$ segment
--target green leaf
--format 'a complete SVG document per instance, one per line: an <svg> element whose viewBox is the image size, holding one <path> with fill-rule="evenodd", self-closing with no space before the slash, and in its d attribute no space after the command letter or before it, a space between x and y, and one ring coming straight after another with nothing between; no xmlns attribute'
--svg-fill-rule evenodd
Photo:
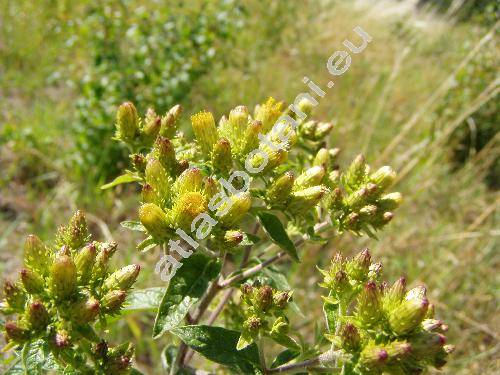
<svg viewBox="0 0 500 375"><path fill-rule="evenodd" d="M253 234L244 232L244 236L242 241L239 245L239 246L243 246L254 245L260 242L261 241L260 237L257 236Z"/></svg>
<svg viewBox="0 0 500 375"><path fill-rule="evenodd" d="M56 370L60 369L59 365L56 363L45 342L41 340L38 340L33 342L27 343L23 347L21 356L24 369L25 373L31 375L40 374L44 372L44 370Z"/></svg>
<svg viewBox="0 0 500 375"><path fill-rule="evenodd" d="M327 328L329 332L334 332L335 330L335 326L338 319L338 304L333 304L326 302L325 302L323 306L324 316L325 314L325 319L327 324Z"/></svg>
<svg viewBox="0 0 500 375"><path fill-rule="evenodd" d="M191 307L196 304L203 295L211 281L219 274L221 265L219 261L211 258L201 253L196 253L184 260L182 266L172 278L164 295L159 307L153 330L153 337L156 338L182 323L186 315Z"/></svg>
<svg viewBox="0 0 500 375"><path fill-rule="evenodd" d="M263 211L258 213L257 214L260 222L265 231L273 242L275 243L288 253L293 260L299 262L299 258L297 252L297 250L294 244L290 239L286 231L278 217L274 215Z"/></svg>
<svg viewBox="0 0 500 375"><path fill-rule="evenodd" d="M236 346L237 350L241 350L252 344L254 341L254 339L249 331L244 329L241 334L239 338L238 342Z"/></svg>
<svg viewBox="0 0 500 375"><path fill-rule="evenodd" d="M103 190L111 188L118 185L133 182L142 181L142 178L139 176L130 172L128 172L115 178L112 182L105 184L100 187Z"/></svg>
<svg viewBox="0 0 500 375"><path fill-rule="evenodd" d="M124 221L120 223L121 226L127 229L134 231L146 232L146 230L144 226L138 221Z"/></svg>
<svg viewBox="0 0 500 375"><path fill-rule="evenodd" d="M283 333L279 333L275 332L269 335L269 337L279 344L287 348L293 350L298 351L300 350L300 346L298 344L294 339L287 335Z"/></svg>
<svg viewBox="0 0 500 375"><path fill-rule="evenodd" d="M155 239L151 236L150 236L137 245L137 249L143 253L148 251L152 249L158 245L158 244Z"/></svg>
<svg viewBox="0 0 500 375"><path fill-rule="evenodd" d="M285 350L278 354L278 355L274 360L271 366L271 368L275 368L285 364L289 362L295 358L300 354L298 351L294 351L289 349L285 349Z"/></svg>
<svg viewBox="0 0 500 375"><path fill-rule="evenodd" d="M159 306L163 295L166 288L160 287L154 287L150 288L133 290L128 296L124 308L121 310L125 312L142 311L155 311Z"/></svg>
<svg viewBox="0 0 500 375"><path fill-rule="evenodd" d="M221 327L217 327L201 325L195 325L193 326L186 326L173 329L172 333L179 337L185 344L208 359L219 364L229 367L240 374L261 374L262 370L260 366L258 350L256 345L252 344L241 350L236 348L241 332L226 329Z"/></svg>

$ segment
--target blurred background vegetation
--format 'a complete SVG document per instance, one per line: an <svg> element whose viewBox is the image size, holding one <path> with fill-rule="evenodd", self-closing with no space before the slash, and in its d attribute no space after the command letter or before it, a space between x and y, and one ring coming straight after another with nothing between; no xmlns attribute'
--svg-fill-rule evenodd
<svg viewBox="0 0 500 375"><path fill-rule="evenodd" d="M2 0L0 6L0 269L6 279L19 266L25 233L38 232L43 239L77 207L86 210L94 232L103 239L115 239L120 244L122 259L116 257L121 265L134 260L145 265L140 282L142 286L161 286L153 270L155 256L139 256L134 249L138 239L118 225L120 221L136 217L137 195L131 190L100 191L99 185L112 179L127 161L119 145L111 140L114 132L113 115L118 103L132 99L143 113L149 106L162 113L175 103L181 103L188 114L206 108L221 116L239 103L252 107L270 95L288 102L305 89L301 78L306 75L318 83L328 81L325 62L358 24L373 36L373 41L362 54L356 55L350 68L321 102L315 117L337 121L331 145L342 148L341 162L347 162L362 151L373 166L392 165L399 171L398 188L406 199L396 218L376 241L344 233L327 247L311 247L302 263L288 270L299 305L308 306L306 317L301 320L301 332L312 335L321 310L315 265L323 266L334 251L352 252L366 246L386 264L386 275L392 279L401 274L427 285L439 302L439 315L450 324L450 342L458 346L445 374L495 374L500 370L500 316L498 308L500 286L499 217L500 155L498 78L498 0L352 1L315 0L237 1L83 0L76 2L68 0ZM111 334L136 341L138 367L148 373L162 373L160 353L166 342L150 340L152 314L128 315Z"/></svg>

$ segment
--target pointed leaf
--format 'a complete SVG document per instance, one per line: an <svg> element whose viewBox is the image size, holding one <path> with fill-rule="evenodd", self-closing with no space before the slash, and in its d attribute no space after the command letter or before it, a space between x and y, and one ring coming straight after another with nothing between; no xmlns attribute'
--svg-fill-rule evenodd
<svg viewBox="0 0 500 375"><path fill-rule="evenodd" d="M133 182L141 181L142 179L141 177L135 174L130 173L126 173L124 174L119 176L115 178L112 182L105 184L100 187L103 190L111 188L118 185Z"/></svg>
<svg viewBox="0 0 500 375"><path fill-rule="evenodd" d="M285 349L285 350L278 354L278 355L274 360L271 366L271 368L275 368L285 364L289 362L295 358L300 354L298 351L294 351L289 349Z"/></svg>
<svg viewBox="0 0 500 375"><path fill-rule="evenodd" d="M134 231L146 232L146 230L144 226L138 221L124 221L120 223L121 226L127 229Z"/></svg>
<svg viewBox="0 0 500 375"><path fill-rule="evenodd" d="M220 272L220 262L201 253L195 253L184 260L182 266L172 278L163 297L159 307L153 330L153 337L157 338L167 331L181 324L189 310L203 295L209 284Z"/></svg>
<svg viewBox="0 0 500 375"><path fill-rule="evenodd" d="M126 302L122 310L123 312L146 311L155 311L159 306L166 288L160 287L151 287L153 288L139 289L133 290L127 297Z"/></svg>
<svg viewBox="0 0 500 375"><path fill-rule="evenodd" d="M297 252L297 250L294 244L289 237L283 225L277 216L274 215L263 211L256 214L262 226L272 241L289 254L292 259L299 262L299 258Z"/></svg>
<svg viewBox="0 0 500 375"><path fill-rule="evenodd" d="M236 348L241 332L230 330L220 327L198 325L193 326L186 326L173 329L172 333L179 337L185 344L211 361L227 366L234 370L240 374L261 374L262 370L260 366L258 350L256 345L252 344L241 350Z"/></svg>

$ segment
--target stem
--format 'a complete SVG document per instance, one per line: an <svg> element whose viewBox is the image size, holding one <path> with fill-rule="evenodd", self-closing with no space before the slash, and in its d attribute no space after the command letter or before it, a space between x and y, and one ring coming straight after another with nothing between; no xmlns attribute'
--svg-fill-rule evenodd
<svg viewBox="0 0 500 375"><path fill-rule="evenodd" d="M267 368L265 356L264 351L264 341L262 337L259 337L258 342L258 346L257 344L258 349L260 364L262 368L263 368L265 373L267 372Z"/></svg>

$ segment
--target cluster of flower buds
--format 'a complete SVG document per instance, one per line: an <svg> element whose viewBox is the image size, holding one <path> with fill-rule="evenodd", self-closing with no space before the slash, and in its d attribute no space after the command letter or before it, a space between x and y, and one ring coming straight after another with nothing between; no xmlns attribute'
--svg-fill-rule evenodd
<svg viewBox="0 0 500 375"><path fill-rule="evenodd" d="M20 280L16 282L5 281L3 289L5 299L0 306L3 314L16 316L7 320L4 326L6 338L13 346L28 344L41 339L45 342L56 360L63 366L69 366L76 368L90 366L81 346L101 342L92 327L94 323L118 312L124 304L128 291L135 282L140 270L140 265L129 265L114 272L110 271L109 262L117 247L116 243L91 242L84 214L78 210L71 219L68 225L60 228L54 246L45 245L36 235L28 235L24 248L24 267L20 272ZM101 356L96 355L90 358L97 368L108 374L117 374L126 373L130 367L133 349L127 345L128 350L111 349Z"/></svg>
<svg viewBox="0 0 500 375"><path fill-rule="evenodd" d="M188 140L178 128L181 109L177 104L161 118L150 108L142 120L132 103L124 103L119 107L117 117L117 138L129 145L134 152L130 157L134 170L126 172L134 178L123 181L138 181L142 186L142 205L139 211L140 220L151 241L160 245L179 237L192 245L195 241L187 236L187 232L193 232L198 240L208 241L213 249L232 249L244 240L245 236L240 223L252 207L258 210L269 208L283 212L303 234L325 214L330 214L337 229L371 234L391 220L393 210L402 202L400 193L385 193L395 177L389 166L372 173L362 157L358 157L342 175L333 165L340 149L326 147L325 139L333 128L332 123L319 123L309 119L315 104L305 97L286 109L282 102L271 98L256 107L251 115L246 106L237 106L217 122L211 112L203 111L189 117L195 140ZM299 151L295 153L292 146L297 144Z"/></svg>
<svg viewBox="0 0 500 375"><path fill-rule="evenodd" d="M351 259L345 259L339 254L335 256L329 270L323 271L324 281L321 286L329 290L329 295L325 298L325 311L333 311L335 327L329 326L330 333L326 334L337 350L343 351L349 359L345 365L355 374L418 374L423 372L427 366L442 367L446 362L446 356L454 350L453 346L446 344L446 338L443 334L448 328L443 322L434 318L434 307L429 302L426 296L426 290L422 285L407 291L405 278L401 278L391 285L386 282L380 282L381 264L372 262L367 249Z"/></svg>
<svg viewBox="0 0 500 375"><path fill-rule="evenodd" d="M332 214L332 219L336 221L340 230L350 230L356 233L365 232L372 235L374 230L378 230L392 220L394 211L402 203L402 195L398 192L387 192L397 176L390 166L384 166L373 172L362 155L358 155L344 173L334 170L327 175L326 182L331 191L326 203Z"/></svg>
<svg viewBox="0 0 500 375"><path fill-rule="evenodd" d="M283 291L277 290L268 285L257 285L243 284L241 287L241 299L243 307L243 329L237 347L239 351L254 342L258 341L260 337L268 337L274 340L278 343L286 347L297 348L297 344L292 338L288 336L289 326L289 321L284 312L288 306L292 296L292 291Z"/></svg>

